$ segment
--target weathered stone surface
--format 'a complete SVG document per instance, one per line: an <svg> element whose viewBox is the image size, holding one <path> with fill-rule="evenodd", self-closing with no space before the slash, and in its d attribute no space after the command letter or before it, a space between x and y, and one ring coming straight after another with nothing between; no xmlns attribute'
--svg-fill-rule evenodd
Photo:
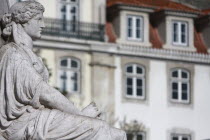
<svg viewBox="0 0 210 140"><path fill-rule="evenodd" d="M14 140L18 139L19 140L25 139L30 140L61 139L92 140L126 140L126 136L123 131L113 128L100 119L101 112L97 107L95 103L92 103L86 107L81 111L74 106L72 102L67 99L58 91L50 86L48 83L49 74L41 59L37 57L32 50L33 46L33 41L41 37L41 32L44 27L43 16L44 8L39 2L20 2L15 4L10 8L9 12L2 17L2 34L4 37L5 45L1 46L0 51L0 131L4 139Z"/></svg>

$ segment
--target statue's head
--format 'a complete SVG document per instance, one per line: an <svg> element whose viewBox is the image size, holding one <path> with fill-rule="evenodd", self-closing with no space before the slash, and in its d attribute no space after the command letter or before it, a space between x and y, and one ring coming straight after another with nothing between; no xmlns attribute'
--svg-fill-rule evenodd
<svg viewBox="0 0 210 140"><path fill-rule="evenodd" d="M43 16L44 8L41 4L35 1L26 1L22 2L18 2L16 3L10 8L9 13L9 14L4 15L2 22L4 27L3 34L7 36L10 36L12 32L12 28L11 23L14 22L17 24L21 24L26 33L33 39L40 38L41 36L41 31L44 26Z"/></svg>

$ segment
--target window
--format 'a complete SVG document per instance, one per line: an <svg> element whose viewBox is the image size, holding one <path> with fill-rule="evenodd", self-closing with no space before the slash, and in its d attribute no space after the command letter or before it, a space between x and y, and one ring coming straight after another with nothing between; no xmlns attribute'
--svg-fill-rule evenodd
<svg viewBox="0 0 210 140"><path fill-rule="evenodd" d="M172 24L172 36L173 44L175 45L179 45L186 46L188 41L188 24L187 22L177 21L173 21Z"/></svg>
<svg viewBox="0 0 210 140"><path fill-rule="evenodd" d="M175 69L171 71L171 97L172 101L184 103L189 103L190 101L190 74L187 70L181 69Z"/></svg>
<svg viewBox="0 0 210 140"><path fill-rule="evenodd" d="M130 40L134 40L143 41L143 17L139 16L127 16L127 38Z"/></svg>
<svg viewBox="0 0 210 140"><path fill-rule="evenodd" d="M59 84L58 86L61 91L71 93L79 93L80 91L80 64L79 60L78 60L74 58L63 58L65 59L61 59L60 63L59 78Z"/></svg>
<svg viewBox="0 0 210 140"><path fill-rule="evenodd" d="M79 1L77 0L63 0L61 1L61 5L60 12L61 12L60 16L62 20L63 24L62 29L65 30L75 31L76 29L76 21L80 20L79 19Z"/></svg>
<svg viewBox="0 0 210 140"><path fill-rule="evenodd" d="M137 133L127 133L127 140L145 140L145 133L144 132L141 132Z"/></svg>
<svg viewBox="0 0 210 140"><path fill-rule="evenodd" d="M191 140L191 136L190 135L182 134L172 134L171 136L171 140Z"/></svg>
<svg viewBox="0 0 210 140"><path fill-rule="evenodd" d="M126 89L126 97L136 98L143 99L145 98L145 71L144 67L141 66L136 64L130 64L132 65L127 65L125 69L126 80L125 81L126 87L125 85Z"/></svg>

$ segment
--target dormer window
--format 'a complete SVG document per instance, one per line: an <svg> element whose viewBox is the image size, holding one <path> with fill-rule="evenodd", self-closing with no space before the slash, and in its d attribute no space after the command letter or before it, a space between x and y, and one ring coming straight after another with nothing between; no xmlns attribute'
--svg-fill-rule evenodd
<svg viewBox="0 0 210 140"><path fill-rule="evenodd" d="M127 39L130 40L143 41L143 17L139 16L133 16L129 15L128 17L127 15Z"/></svg>
<svg viewBox="0 0 210 140"><path fill-rule="evenodd" d="M172 24L172 41L173 45L183 46L187 46L188 44L188 23L183 21L173 21Z"/></svg>

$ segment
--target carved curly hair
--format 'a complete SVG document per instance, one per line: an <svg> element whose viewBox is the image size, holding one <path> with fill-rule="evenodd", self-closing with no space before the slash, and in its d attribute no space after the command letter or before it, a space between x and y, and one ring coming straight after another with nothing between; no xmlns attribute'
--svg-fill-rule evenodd
<svg viewBox="0 0 210 140"><path fill-rule="evenodd" d="M12 17L12 21L16 22L17 23L23 24L28 22L31 19L41 12L44 12L44 7L39 3L35 1L22 1L24 2L19 2L15 4L10 8L10 12Z"/></svg>

